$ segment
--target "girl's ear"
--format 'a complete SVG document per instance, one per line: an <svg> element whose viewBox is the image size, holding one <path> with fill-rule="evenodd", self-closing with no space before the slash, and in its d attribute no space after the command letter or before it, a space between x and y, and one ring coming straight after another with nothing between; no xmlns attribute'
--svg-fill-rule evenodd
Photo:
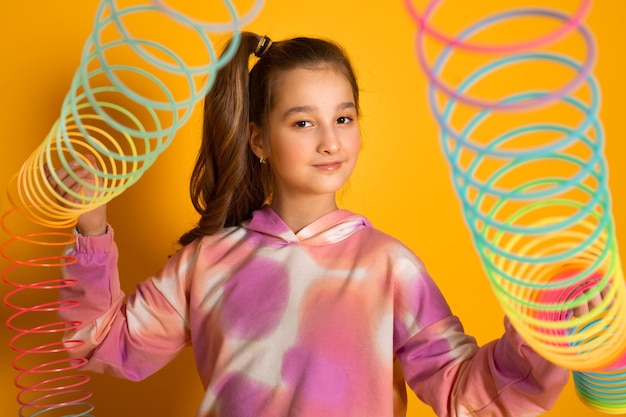
<svg viewBox="0 0 626 417"><path fill-rule="evenodd" d="M269 156L267 151L265 148L265 143L261 128L257 127L254 123L250 122L250 135L249 144L254 154L260 159L265 159Z"/></svg>

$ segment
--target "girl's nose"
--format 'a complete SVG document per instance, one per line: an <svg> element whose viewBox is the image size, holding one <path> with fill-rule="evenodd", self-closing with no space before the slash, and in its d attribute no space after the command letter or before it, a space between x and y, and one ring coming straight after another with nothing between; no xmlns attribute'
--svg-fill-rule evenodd
<svg viewBox="0 0 626 417"><path fill-rule="evenodd" d="M340 148L340 141L336 132L331 128L329 128L324 130L318 149L319 152L325 154L333 154L337 152Z"/></svg>

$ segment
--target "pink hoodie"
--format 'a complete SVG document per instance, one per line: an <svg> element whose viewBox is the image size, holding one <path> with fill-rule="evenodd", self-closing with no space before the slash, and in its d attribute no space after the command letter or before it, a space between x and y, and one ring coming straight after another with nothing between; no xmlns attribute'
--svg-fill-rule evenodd
<svg viewBox="0 0 626 417"><path fill-rule="evenodd" d="M567 381L568 371L550 364L530 349L505 319L506 331L504 337L479 348L474 339L466 334L420 260L401 242L373 228L365 218L345 210L332 211L295 234L268 205L254 213L250 222L195 241L174 254L161 271L138 286L136 293L127 297L120 290L113 230L99 237L78 236L76 244L68 249L68 254L77 258L77 263L66 266L66 276L79 279L79 285L62 291L62 299L80 299L81 306L61 313L63 319L84 321L82 327L65 338L86 340L86 347L75 354L89 358L87 369L134 380L142 379L160 369L188 344L193 347L198 371L206 391L196 417L264 417L403 416L406 411L405 381L440 416L536 416L551 407Z"/></svg>

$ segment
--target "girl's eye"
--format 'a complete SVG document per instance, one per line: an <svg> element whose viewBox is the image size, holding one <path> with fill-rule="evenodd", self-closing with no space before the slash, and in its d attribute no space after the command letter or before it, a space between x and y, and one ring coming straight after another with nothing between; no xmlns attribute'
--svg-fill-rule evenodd
<svg viewBox="0 0 626 417"><path fill-rule="evenodd" d="M337 123L340 124L347 124L353 121L352 120L350 117L348 117L342 116L337 119Z"/></svg>
<svg viewBox="0 0 626 417"><path fill-rule="evenodd" d="M303 128L311 126L311 123L307 121L299 121L295 123L295 125L296 127Z"/></svg>

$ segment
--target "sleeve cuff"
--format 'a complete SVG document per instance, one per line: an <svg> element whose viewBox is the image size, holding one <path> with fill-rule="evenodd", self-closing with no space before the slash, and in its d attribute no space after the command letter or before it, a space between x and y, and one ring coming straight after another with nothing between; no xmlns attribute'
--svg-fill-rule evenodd
<svg viewBox="0 0 626 417"><path fill-rule="evenodd" d="M76 252L85 253L108 253L113 245L114 237L114 229L108 224L106 231L104 234L97 236L86 236L79 233L77 229L74 229L74 234L76 238L75 248Z"/></svg>

